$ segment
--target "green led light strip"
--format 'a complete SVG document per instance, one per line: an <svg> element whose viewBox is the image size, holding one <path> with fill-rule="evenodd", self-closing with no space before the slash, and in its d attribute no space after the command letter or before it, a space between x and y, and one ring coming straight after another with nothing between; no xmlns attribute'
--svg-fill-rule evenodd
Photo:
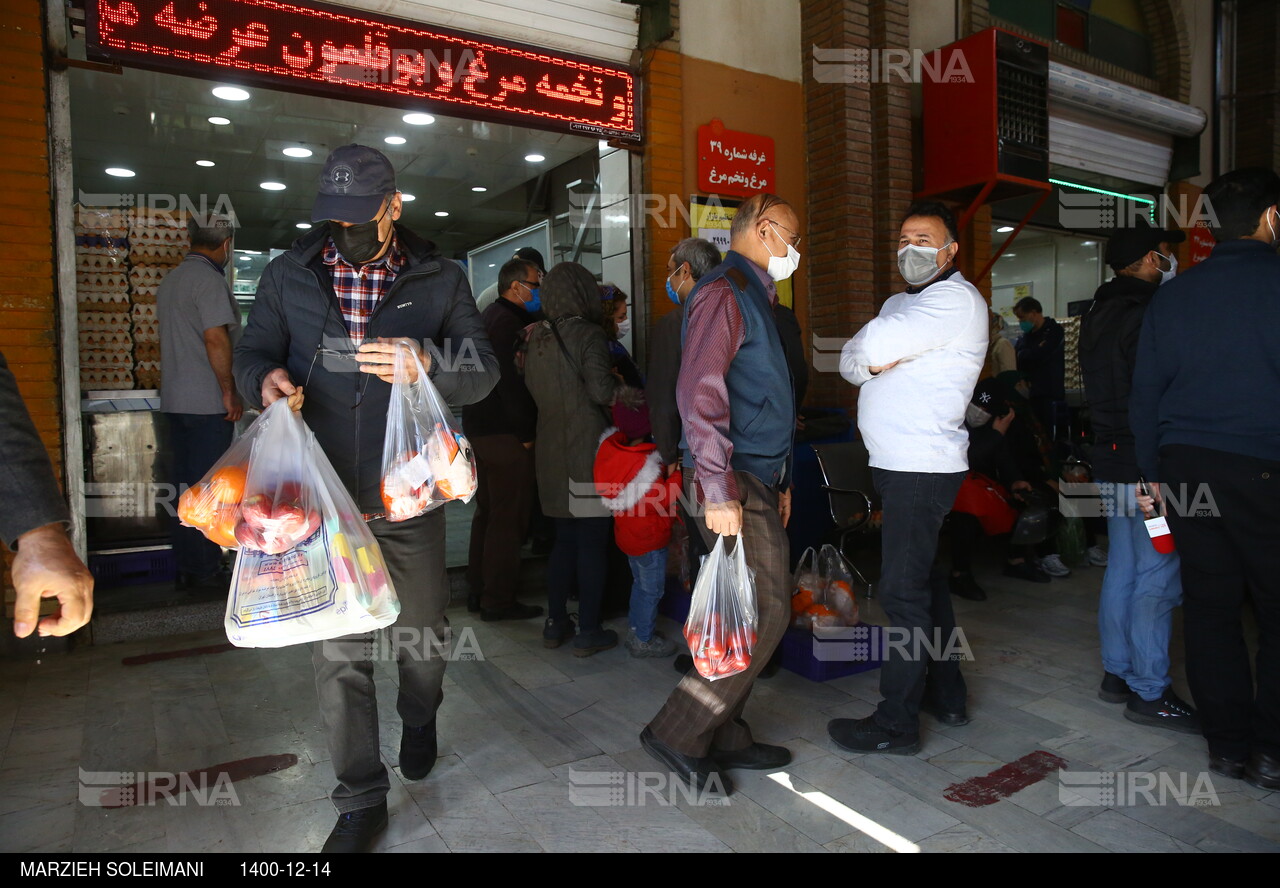
<svg viewBox="0 0 1280 888"><path fill-rule="evenodd" d="M1151 221L1155 222L1155 201L1147 198L1121 193L1073 182L1049 178L1048 181L1053 184L1114 197L1148 205Z"/></svg>

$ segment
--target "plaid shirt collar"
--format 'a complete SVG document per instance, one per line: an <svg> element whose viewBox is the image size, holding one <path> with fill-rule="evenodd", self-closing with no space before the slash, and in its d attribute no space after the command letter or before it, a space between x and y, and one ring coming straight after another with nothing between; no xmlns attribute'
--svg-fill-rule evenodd
<svg viewBox="0 0 1280 888"><path fill-rule="evenodd" d="M406 264L406 258L394 234L391 245L383 258L357 267L342 257L331 237L327 238L321 259L328 268L350 338L356 347L362 343L366 333L369 318Z"/></svg>

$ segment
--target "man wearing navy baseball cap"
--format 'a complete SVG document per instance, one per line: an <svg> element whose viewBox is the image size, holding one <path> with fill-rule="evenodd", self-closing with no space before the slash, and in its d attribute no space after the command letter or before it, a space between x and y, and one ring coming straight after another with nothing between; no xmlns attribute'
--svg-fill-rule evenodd
<svg viewBox="0 0 1280 888"><path fill-rule="evenodd" d="M1125 705L1124 716L1137 723L1197 734L1201 727L1195 712L1171 687L1169 646L1173 611L1182 598L1178 553L1162 554L1152 548L1134 497L1140 474L1129 417L1129 400L1142 321L1159 287L1178 272L1173 245L1186 240L1183 231L1157 229L1142 222L1136 227L1115 230L1108 243L1105 259L1116 275L1097 290L1091 308L1081 321L1079 359L1095 440L1091 455L1092 472L1103 499L1110 549L1099 601L1100 645L1104 676L1097 695L1104 701Z"/></svg>
<svg viewBox="0 0 1280 888"><path fill-rule="evenodd" d="M440 702L446 652L426 642L449 637L444 611L450 597L444 558L444 512L440 508L401 523L385 521L379 487L395 342L408 339L417 346L432 383L447 402L457 407L481 400L499 380L498 364L461 267L397 222L403 209L392 163L377 149L353 144L334 149L321 170L312 217L319 224L265 268L248 322L235 354L234 371L242 394L265 405L285 396L304 417L340 477L361 508L379 544L402 605L396 630L418 634L414 650L396 651L399 680L397 710L403 723L398 762L404 778L421 781L434 765L437 747L435 713ZM331 796L340 816L324 847L325 852L368 851L387 824L388 773L381 760L370 634L317 642L313 656L320 707L337 782Z"/></svg>

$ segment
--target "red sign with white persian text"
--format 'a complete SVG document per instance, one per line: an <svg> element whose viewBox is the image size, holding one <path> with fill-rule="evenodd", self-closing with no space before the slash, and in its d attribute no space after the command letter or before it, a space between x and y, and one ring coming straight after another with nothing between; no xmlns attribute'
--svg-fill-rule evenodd
<svg viewBox="0 0 1280 888"><path fill-rule="evenodd" d="M227 82L246 83L400 107L606 138L639 141L637 79L631 71L608 63L320 3L272 0L86 0L87 47L91 58Z"/></svg>
<svg viewBox="0 0 1280 888"><path fill-rule="evenodd" d="M710 123L699 126L697 136L698 164L698 188L704 192L745 196L775 190L774 172L775 150L774 140L770 137L726 129L720 119L713 119Z"/></svg>

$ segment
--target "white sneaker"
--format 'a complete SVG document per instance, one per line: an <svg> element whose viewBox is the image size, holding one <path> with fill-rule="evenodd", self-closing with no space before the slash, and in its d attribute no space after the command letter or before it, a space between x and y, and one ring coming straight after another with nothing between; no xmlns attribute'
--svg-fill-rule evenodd
<svg viewBox="0 0 1280 888"><path fill-rule="evenodd" d="M1092 546L1087 551L1087 555L1089 563L1094 566L1106 567L1108 563L1108 558L1107 553L1098 546Z"/></svg>
<svg viewBox="0 0 1280 888"><path fill-rule="evenodd" d="M1052 554L1038 559L1037 564L1043 571L1053 577L1065 577L1070 576L1071 572L1063 563L1058 554Z"/></svg>

